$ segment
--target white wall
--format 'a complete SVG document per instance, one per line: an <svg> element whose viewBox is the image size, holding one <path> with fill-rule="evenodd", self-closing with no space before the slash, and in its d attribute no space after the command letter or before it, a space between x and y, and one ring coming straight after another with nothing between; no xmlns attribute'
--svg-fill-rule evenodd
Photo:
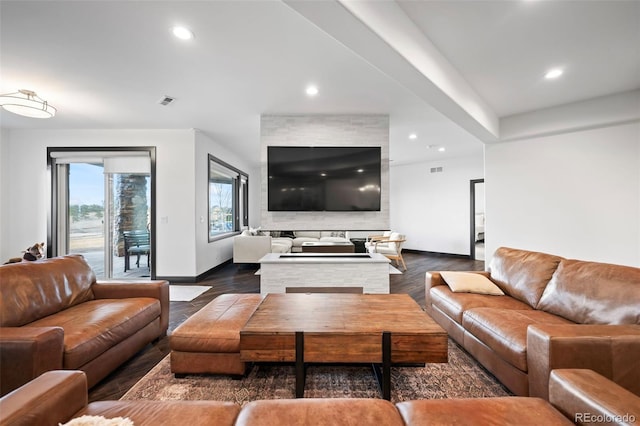
<svg viewBox="0 0 640 426"><path fill-rule="evenodd" d="M8 224L6 220L4 220L7 214L9 203L4 200L8 200L8 198L4 198L8 191L8 176L5 178L5 173L8 168L8 152L8 130L4 129L0 129L0 263L4 263L7 259L18 256L10 253L3 241L6 241L7 235Z"/></svg>
<svg viewBox="0 0 640 426"><path fill-rule="evenodd" d="M195 215L194 219L195 227L191 235L195 234L196 276L232 258L233 254L233 238L227 238L211 242L208 241L208 153L249 175L249 185L250 193L249 208L250 222L255 214L255 204L259 204L259 199L254 198L258 192L252 189L260 185L259 174L255 175L249 165L238 156L200 132L196 131L195 138L195 156L194 160L195 168Z"/></svg>
<svg viewBox="0 0 640 426"><path fill-rule="evenodd" d="M196 276L196 246L194 242L195 216L195 171L194 167L195 147L193 130L16 130L8 131L8 143L3 136L2 156L5 160L0 174L3 181L11 177L11 185L5 185L6 190L0 192L2 206L7 208L1 218L5 230L0 241L0 251L4 257L14 256L35 241L45 241L47 233L47 213L50 207L50 190L46 167L47 163L46 148L60 146L157 146L156 155L157 188L156 201L157 244L156 251L156 275L161 276Z"/></svg>
<svg viewBox="0 0 640 426"><path fill-rule="evenodd" d="M484 178L483 161L482 155L468 157L464 157L434 162L394 166L390 167L390 179L391 229L406 235L407 240L404 247L410 249L443 253L470 255L470 180ZM443 167L443 173L430 173L431 167Z"/></svg>
<svg viewBox="0 0 640 426"><path fill-rule="evenodd" d="M485 145L487 229L486 247L488 260L497 247L506 246L546 252L571 258L640 266L640 122L628 124L513 142Z"/></svg>

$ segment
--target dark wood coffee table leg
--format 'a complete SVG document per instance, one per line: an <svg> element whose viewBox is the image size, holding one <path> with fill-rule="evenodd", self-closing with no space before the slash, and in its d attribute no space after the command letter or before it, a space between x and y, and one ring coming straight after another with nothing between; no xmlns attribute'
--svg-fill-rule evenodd
<svg viewBox="0 0 640 426"><path fill-rule="evenodd" d="M296 398L300 398L304 397L304 391L306 375L306 369L304 361L304 332L295 332L296 344Z"/></svg>
<svg viewBox="0 0 640 426"><path fill-rule="evenodd" d="M380 389L383 399L390 400L391 386L391 376L390 372L391 366L391 332L383 332L382 337L382 365L373 364L373 370Z"/></svg>

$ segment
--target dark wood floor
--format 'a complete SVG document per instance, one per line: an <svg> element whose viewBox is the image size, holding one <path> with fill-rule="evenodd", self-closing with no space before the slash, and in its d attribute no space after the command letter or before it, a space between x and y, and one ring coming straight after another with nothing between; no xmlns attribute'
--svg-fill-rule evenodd
<svg viewBox="0 0 640 426"><path fill-rule="evenodd" d="M187 318L220 294L231 293L259 293L259 276L254 275L255 269L238 266L230 263L212 274L205 279L194 284L211 286L210 290L190 302L171 302L170 313L169 334ZM403 253L408 269L403 275L390 275L390 281L391 293L407 293L424 308L424 286L425 272L433 270L484 270L484 261L475 261L455 256L433 254ZM104 400L117 400L155 365L169 353L168 336L156 343L148 345L133 358L119 368L97 385L92 388L89 393L89 401Z"/></svg>

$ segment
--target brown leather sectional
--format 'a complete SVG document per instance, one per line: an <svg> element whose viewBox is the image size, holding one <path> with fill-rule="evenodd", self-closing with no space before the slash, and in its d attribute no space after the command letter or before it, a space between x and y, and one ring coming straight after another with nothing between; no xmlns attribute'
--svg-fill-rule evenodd
<svg viewBox="0 0 640 426"><path fill-rule="evenodd" d="M567 259L544 253L501 247L495 253L487 272L476 272L486 276L503 290L504 296L451 292L439 272L427 272L426 277L426 310L449 334L515 394L523 396L529 395L548 399L549 377L552 370L560 368L577 368L594 370L640 396L640 268Z"/></svg>
<svg viewBox="0 0 640 426"><path fill-rule="evenodd" d="M26 383L46 371L64 369L84 371L91 387L149 343L165 335L168 327L169 309L169 285L167 281L129 281L125 282L105 281L97 282L94 272L81 255L69 255L40 261L16 263L0 266L0 389L2 395Z"/></svg>
<svg viewBox="0 0 640 426"><path fill-rule="evenodd" d="M525 397L417 400L394 403L381 399L334 398L320 399L281 399L253 401L241 407L235 403L215 401L100 401L87 404L86 379L84 373L77 371L54 371L46 373L24 386L0 399L0 425L29 425L54 426L83 415L102 416L106 418L127 417L137 426L150 425L191 425L245 426L250 425L383 425L387 426L436 425L552 425L589 424L601 419L598 424L637 424L640 418L640 398L590 370L556 370L551 377L551 404L539 398Z"/></svg>

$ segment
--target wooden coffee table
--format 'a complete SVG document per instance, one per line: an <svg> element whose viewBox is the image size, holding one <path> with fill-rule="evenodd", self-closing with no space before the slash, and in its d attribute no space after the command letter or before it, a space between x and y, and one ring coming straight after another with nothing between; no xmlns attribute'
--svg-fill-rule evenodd
<svg viewBox="0 0 640 426"><path fill-rule="evenodd" d="M390 400L390 365L437 363L448 362L447 333L425 313L408 294L332 294L316 293L302 294L290 293L286 294L268 294L240 332L240 356L242 361L261 362L296 362L296 397L302 397L304 393L305 372L307 363L372 363L384 398Z"/></svg>

